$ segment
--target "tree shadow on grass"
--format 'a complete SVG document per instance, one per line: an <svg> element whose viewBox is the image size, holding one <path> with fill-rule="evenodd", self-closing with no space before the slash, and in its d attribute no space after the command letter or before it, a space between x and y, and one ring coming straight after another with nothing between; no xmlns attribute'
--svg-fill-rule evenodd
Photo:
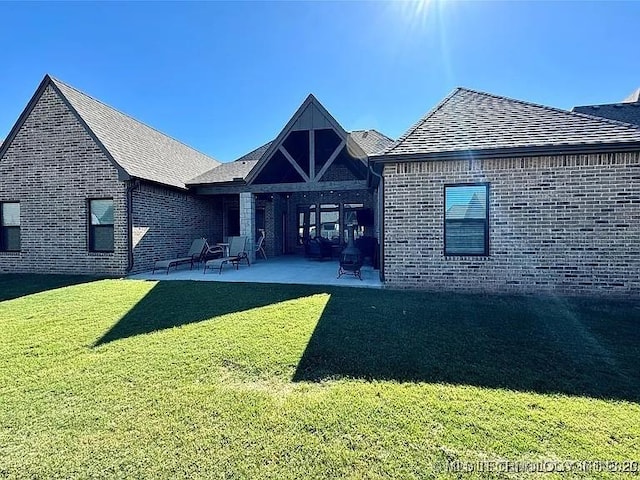
<svg viewBox="0 0 640 480"><path fill-rule="evenodd" d="M0 302L34 294L42 292L79 284L93 282L105 277L100 277L81 275L62 275L40 274L0 274Z"/></svg>
<svg viewBox="0 0 640 480"><path fill-rule="evenodd" d="M640 304L600 300L442 294L389 291L352 295L345 289L333 293L297 367L293 380L314 382L340 377L407 382L433 382L527 391L640 401Z"/></svg>
<svg viewBox="0 0 640 480"><path fill-rule="evenodd" d="M156 284L143 298L94 344L95 347L117 340L207 320L217 316L244 311L319 293L321 289L307 286L225 283L189 281L161 281Z"/></svg>

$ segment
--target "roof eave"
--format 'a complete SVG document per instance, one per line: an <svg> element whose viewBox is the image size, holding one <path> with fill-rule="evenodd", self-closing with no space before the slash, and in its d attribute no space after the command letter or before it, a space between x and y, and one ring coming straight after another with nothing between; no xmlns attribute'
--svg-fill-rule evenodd
<svg viewBox="0 0 640 480"><path fill-rule="evenodd" d="M244 180L236 180L220 182L207 182L187 183L186 186L188 188L206 186L218 186L222 187L227 186L242 186L248 183Z"/></svg>
<svg viewBox="0 0 640 480"><path fill-rule="evenodd" d="M467 158L485 159L490 158L507 158L525 156L529 156L602 153L606 153L640 151L640 141L620 142L589 144L559 145L515 147L488 149L450 150L452 151L403 154L372 155L369 160L374 164L404 162L427 161L440 161Z"/></svg>

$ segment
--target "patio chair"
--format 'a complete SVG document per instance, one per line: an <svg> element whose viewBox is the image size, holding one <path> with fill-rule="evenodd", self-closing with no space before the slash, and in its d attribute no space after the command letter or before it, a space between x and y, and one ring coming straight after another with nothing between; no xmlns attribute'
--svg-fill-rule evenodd
<svg viewBox="0 0 640 480"><path fill-rule="evenodd" d="M166 269L166 274L168 274L169 270L172 266L177 269L178 265L189 263L192 270L194 262L199 263L205 252L210 248L205 238L194 239L190 249L185 256L166 260L156 261L153 268L152 274L154 274L156 269Z"/></svg>
<svg viewBox="0 0 640 480"><path fill-rule="evenodd" d="M316 237L312 239L308 239L305 243L305 255L310 258L315 258L321 260L324 258L331 258L333 250L332 249L332 242L322 237Z"/></svg>
<svg viewBox="0 0 640 480"><path fill-rule="evenodd" d="M209 268L218 268L221 275L223 265L228 265L235 266L237 271L242 260L246 261L248 266L250 266L250 260L246 249L247 237L243 236L237 237L229 237L228 241L229 245L228 255L208 260L204 264L203 274L206 274L206 270ZM209 252L216 250L216 247L212 247Z"/></svg>
<svg viewBox="0 0 640 480"><path fill-rule="evenodd" d="M264 247L264 243L266 234L265 234L264 230L261 230L261 234L256 246L255 252L257 257L259 253L262 255L265 260L267 260L266 251L265 253Z"/></svg>

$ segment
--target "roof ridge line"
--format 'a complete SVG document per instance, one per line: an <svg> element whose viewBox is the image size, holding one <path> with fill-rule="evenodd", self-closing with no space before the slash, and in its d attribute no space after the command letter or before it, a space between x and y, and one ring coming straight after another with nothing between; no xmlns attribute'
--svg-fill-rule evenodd
<svg viewBox="0 0 640 480"><path fill-rule="evenodd" d="M462 87L457 87L450 93L434 107L429 111L415 123L389 147L378 154L379 155L384 155L389 153L395 148L399 146L403 141L413 133L424 123L447 103L450 101L453 96L463 89Z"/></svg>
<svg viewBox="0 0 640 480"><path fill-rule="evenodd" d="M630 102L622 102L621 100L621 102L594 104L592 104L578 105L573 107L573 109L578 108L592 107L615 106L632 106L637 107L635 106L640 106L640 101ZM580 112L575 112L578 113Z"/></svg>
<svg viewBox="0 0 640 480"><path fill-rule="evenodd" d="M49 76L53 82L57 82L98 103L108 108L117 112L147 128L153 130L161 135L170 139L194 151L219 163L224 163L219 160L203 152L168 134L124 112L100 100L73 86L50 75Z"/></svg>
<svg viewBox="0 0 640 480"><path fill-rule="evenodd" d="M457 89L477 94L512 102L515 102L524 105L538 107L552 112L568 114L577 117L587 118L593 120L597 120L603 123L626 127L630 127L636 130L640 130L640 126L602 117L595 116L579 112L575 112L559 108L518 99L481 91L464 87L460 87Z"/></svg>

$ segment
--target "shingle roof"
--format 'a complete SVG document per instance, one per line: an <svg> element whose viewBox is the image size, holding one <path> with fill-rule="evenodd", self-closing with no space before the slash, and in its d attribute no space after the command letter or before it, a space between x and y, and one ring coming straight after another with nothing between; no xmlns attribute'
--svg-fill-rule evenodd
<svg viewBox="0 0 640 480"><path fill-rule="evenodd" d="M58 80L51 78L52 82L115 160L130 176L184 189L188 180L216 166L219 162L158 131Z"/></svg>
<svg viewBox="0 0 640 480"><path fill-rule="evenodd" d="M394 141L385 135L373 129L371 130L357 130L349 133L350 137L358 144L367 155L374 155L388 148Z"/></svg>
<svg viewBox="0 0 640 480"><path fill-rule="evenodd" d="M203 184L222 183L231 182L240 179L244 180L251 170L257 163L264 153L268 149L272 142L269 142L246 154L234 161L222 164L188 181L187 184L192 185Z"/></svg>
<svg viewBox="0 0 640 480"><path fill-rule="evenodd" d="M640 125L640 102L636 102L632 103L609 104L597 105L592 105L578 106L574 107L572 111L580 113L587 114L633 124Z"/></svg>
<svg viewBox="0 0 640 480"><path fill-rule="evenodd" d="M458 88L412 127L382 154L386 156L439 153L459 151L508 148L583 145L623 142L640 142L640 128L620 122L567 111L462 88Z"/></svg>
<svg viewBox="0 0 640 480"><path fill-rule="evenodd" d="M232 162L224 163L186 182L189 185L224 183L235 181L246 178L253 168L267 151L271 145L273 140L263 145ZM349 135L362 149L368 156L379 152L394 142L393 140L381 133L375 130L363 130L359 131L350 132Z"/></svg>

